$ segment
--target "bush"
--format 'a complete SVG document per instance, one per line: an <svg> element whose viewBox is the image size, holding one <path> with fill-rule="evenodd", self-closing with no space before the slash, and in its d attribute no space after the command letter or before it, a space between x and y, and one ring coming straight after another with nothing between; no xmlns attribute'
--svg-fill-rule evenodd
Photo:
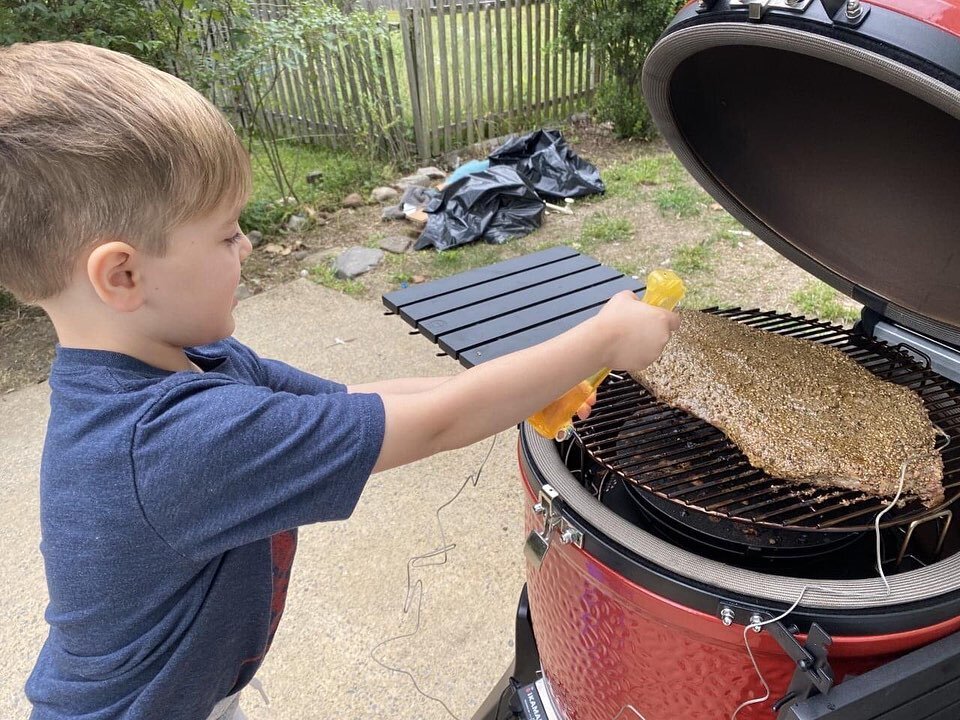
<svg viewBox="0 0 960 720"><path fill-rule="evenodd" d="M560 36L563 42L572 50L577 51L589 44L594 48L604 73L605 81L598 90L595 101L595 110L599 119L612 122L616 133L623 137L636 137L647 139L655 132L649 113L642 98L641 75L644 59L681 4L678 0L561 0Z"/></svg>
<svg viewBox="0 0 960 720"><path fill-rule="evenodd" d="M20 42L69 40L102 47L132 55L148 63L163 67L169 35L160 13L147 8L137 0L0 0L0 46Z"/></svg>

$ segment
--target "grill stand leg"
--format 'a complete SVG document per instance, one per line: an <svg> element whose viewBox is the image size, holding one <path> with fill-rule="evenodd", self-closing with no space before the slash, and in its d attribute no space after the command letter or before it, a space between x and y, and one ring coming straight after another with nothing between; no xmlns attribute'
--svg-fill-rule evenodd
<svg viewBox="0 0 960 720"><path fill-rule="evenodd" d="M520 687L536 681L540 670L540 660L531 620L527 588L525 584L520 595L516 619L515 634L515 654L504 674L473 716L472 720L506 720L517 717L518 711L516 689Z"/></svg>

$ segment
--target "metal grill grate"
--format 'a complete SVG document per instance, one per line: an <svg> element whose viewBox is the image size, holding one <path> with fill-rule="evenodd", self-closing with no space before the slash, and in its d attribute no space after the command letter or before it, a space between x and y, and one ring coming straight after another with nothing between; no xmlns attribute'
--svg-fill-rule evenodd
<svg viewBox="0 0 960 720"><path fill-rule="evenodd" d="M588 455L622 479L658 496L712 516L774 528L808 531L847 532L867 530L888 501L858 492L776 480L750 465L746 457L720 430L686 412L657 402L643 387L627 376L621 379L609 377L598 391L597 402L588 421L575 421L576 436ZM921 396L932 421L953 439L943 451L946 502L939 509L928 508L911 498L886 514L880 527L899 526L935 515L960 495L960 387L929 370L929 361L918 362L902 346L893 347L829 323L786 314L736 309L707 311L762 330L829 345L841 351L880 378L909 387Z"/></svg>

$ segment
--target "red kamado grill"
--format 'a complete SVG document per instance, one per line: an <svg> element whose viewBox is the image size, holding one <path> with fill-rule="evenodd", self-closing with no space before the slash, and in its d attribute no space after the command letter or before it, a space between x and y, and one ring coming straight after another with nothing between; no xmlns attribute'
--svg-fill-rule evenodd
<svg viewBox="0 0 960 720"><path fill-rule="evenodd" d="M625 374L607 378L589 420L575 422L576 434L560 444L521 426L518 458L527 498L527 580L517 612L517 656L474 720L520 717L559 720L727 720L744 701L766 693L744 644L746 637L770 690L769 700L741 709L738 720L957 720L960 716L960 523L953 520L960 482L960 1L706 0L682 9L648 55L644 70L644 97L661 132L695 180L745 226L784 256L866 306L854 330L778 312L733 309L709 310L765 331L829 344L885 380L908 386L922 397L931 419L951 440L941 442L946 502L931 510L912 500L895 506L881 519L882 561L891 591L877 577L874 521L887 503L855 492L784 483L754 468L722 432L682 411L659 404ZM386 295L385 305L467 367L550 338L596 313L604 301L620 290L642 291L641 283L568 248L555 248ZM775 618L793 606L807 585L825 586L839 592L809 589L789 615L754 632L746 627Z"/></svg>

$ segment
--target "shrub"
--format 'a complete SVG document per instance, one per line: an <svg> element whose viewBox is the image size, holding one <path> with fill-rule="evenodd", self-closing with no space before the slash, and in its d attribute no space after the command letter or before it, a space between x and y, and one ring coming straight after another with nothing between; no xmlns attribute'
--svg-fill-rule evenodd
<svg viewBox="0 0 960 720"><path fill-rule="evenodd" d="M129 54L153 65L164 67L165 53L170 37L161 13L149 9L138 0L46 0L42 2L26 0L0 0L0 46L19 42L72 40Z"/></svg>
<svg viewBox="0 0 960 720"><path fill-rule="evenodd" d="M679 0L561 0L560 34L562 40L571 50L578 51L588 44L594 48L604 72L605 80L596 93L595 110L599 119L612 122L616 133L621 136L648 139L656 132L642 97L641 80L642 65L647 54L679 7Z"/></svg>

